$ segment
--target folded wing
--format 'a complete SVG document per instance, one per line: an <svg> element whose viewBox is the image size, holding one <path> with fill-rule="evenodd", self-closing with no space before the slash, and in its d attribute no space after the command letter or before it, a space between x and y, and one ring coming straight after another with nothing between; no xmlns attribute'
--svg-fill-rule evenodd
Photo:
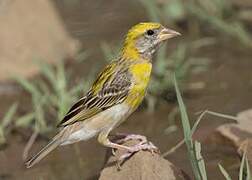
<svg viewBox="0 0 252 180"><path fill-rule="evenodd" d="M105 68L99 75L97 79L94 83L92 87L87 94L76 103L72 107L63 119L59 124L58 127L63 127L76 123L74 122L83 121L90 118L99 113L115 105L123 102L126 98L131 87L130 76L126 67L122 69L118 67L116 63L112 63Z"/></svg>

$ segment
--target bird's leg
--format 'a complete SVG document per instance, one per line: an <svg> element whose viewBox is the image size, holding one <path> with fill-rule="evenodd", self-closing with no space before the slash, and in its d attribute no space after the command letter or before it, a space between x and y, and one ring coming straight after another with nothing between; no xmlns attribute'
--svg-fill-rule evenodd
<svg viewBox="0 0 252 180"><path fill-rule="evenodd" d="M123 150L130 151L130 147L129 147L115 143L111 142L108 138L108 135L110 131L108 130L109 131L104 131L100 132L100 134L98 136L98 142L107 147L109 147L113 149L118 149Z"/></svg>
<svg viewBox="0 0 252 180"><path fill-rule="evenodd" d="M108 147L112 148L112 154L115 155L114 149L117 149L125 151L126 149L126 153L119 157L118 162L118 163L122 162L129 157L135 153L141 150L147 150L151 152L151 153L158 152L158 148L148 141L147 140L145 136L137 135L128 135L124 138L122 142L126 142L128 140L132 140L136 139L139 140L139 138L141 142L133 146L128 147L128 146L123 145L111 142L108 138L109 130L105 131L102 131L98 136L98 141L105 146Z"/></svg>

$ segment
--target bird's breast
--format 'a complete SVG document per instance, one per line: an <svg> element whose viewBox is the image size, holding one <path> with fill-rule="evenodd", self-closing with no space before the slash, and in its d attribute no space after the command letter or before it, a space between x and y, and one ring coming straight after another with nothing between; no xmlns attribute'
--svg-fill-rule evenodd
<svg viewBox="0 0 252 180"><path fill-rule="evenodd" d="M145 95L146 89L148 85L151 73L152 68L152 64L147 62L145 63L141 63L132 65L130 68L130 72L132 75L132 87L129 93L129 95L126 101L131 107L135 108L139 107L138 106L142 101Z"/></svg>

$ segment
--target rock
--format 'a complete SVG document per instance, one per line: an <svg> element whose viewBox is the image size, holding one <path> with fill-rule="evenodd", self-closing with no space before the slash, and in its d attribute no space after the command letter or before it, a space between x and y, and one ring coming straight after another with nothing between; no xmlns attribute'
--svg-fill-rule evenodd
<svg viewBox="0 0 252 180"><path fill-rule="evenodd" d="M230 123L222 125L217 128L216 129L213 134L211 134L207 140L207 141L213 145L216 145L217 148L220 149L220 145L222 147L232 147L236 153L237 152L240 157L242 157L244 152L248 153L247 154L247 157L249 162L251 171L252 171L252 119L252 109L250 109L241 112L237 114L237 123Z"/></svg>
<svg viewBox="0 0 252 180"><path fill-rule="evenodd" d="M243 153L246 153L246 157L247 157L249 163L250 171L252 171L252 138L248 139L247 139L243 141L240 145L239 150L238 148L238 152L241 158L243 155Z"/></svg>
<svg viewBox="0 0 252 180"><path fill-rule="evenodd" d="M173 165L173 164L156 153L152 154L151 152L144 151L140 151L132 156L121 165L120 171L116 165L114 156L110 156L105 166L100 175L99 180L143 180L141 179L148 180L189 180L190 178L181 170ZM124 152L121 151L116 151L116 156L118 156ZM136 144L136 142L132 143L132 141L130 144ZM127 142L126 145L129 145Z"/></svg>
<svg viewBox="0 0 252 180"><path fill-rule="evenodd" d="M248 110L238 113L237 118L237 123L230 123L219 126L215 131L210 137L211 141L217 144L229 144L233 146L238 149L244 140L249 139L247 138L252 138L252 109L251 109L249 110Z"/></svg>
<svg viewBox="0 0 252 180"><path fill-rule="evenodd" d="M66 31L51 1L47 0L28 0L24 1L18 0L13 1L11 0L0 1L0 54L0 82L5 81L14 76L30 77L37 72L38 68L34 61L39 59L50 63L54 63L68 57L74 56L78 49L79 44L76 40L72 39Z"/></svg>

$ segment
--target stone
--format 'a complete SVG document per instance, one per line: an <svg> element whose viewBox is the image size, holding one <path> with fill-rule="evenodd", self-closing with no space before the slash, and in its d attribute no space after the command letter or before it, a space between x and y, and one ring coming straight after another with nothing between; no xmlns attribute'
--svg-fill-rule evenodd
<svg viewBox="0 0 252 180"><path fill-rule="evenodd" d="M136 153L122 164L120 170L116 164L116 157L124 152L118 151L117 150L115 156L110 156L105 166L100 175L99 180L143 180L141 179L148 180L189 180L190 178L180 169L175 166L170 162L162 157L157 153L152 154L151 152L145 151L141 151ZM136 144L136 142L130 143L131 145ZM130 145L127 143L123 145Z"/></svg>
<svg viewBox="0 0 252 180"><path fill-rule="evenodd" d="M24 1L20 0L5 0L0 2L0 56L0 83L8 80L14 76L31 77L38 72L38 68L34 60L41 60L50 63L54 63L65 58L73 57L79 49L79 42L71 37L67 32L52 2L48 0L28 0Z"/></svg>
<svg viewBox="0 0 252 180"><path fill-rule="evenodd" d="M245 152L246 153L246 157L247 157L249 163L250 171L252 171L252 138L248 138L250 139L247 139L243 141L242 142L240 145L240 147L238 149L238 153L241 158Z"/></svg>
<svg viewBox="0 0 252 180"><path fill-rule="evenodd" d="M244 111L237 114L237 123L230 123L222 125L216 128L215 132L210 136L211 141L217 144L228 144L233 146L238 149L243 141L249 138L252 138L252 109L251 109Z"/></svg>

